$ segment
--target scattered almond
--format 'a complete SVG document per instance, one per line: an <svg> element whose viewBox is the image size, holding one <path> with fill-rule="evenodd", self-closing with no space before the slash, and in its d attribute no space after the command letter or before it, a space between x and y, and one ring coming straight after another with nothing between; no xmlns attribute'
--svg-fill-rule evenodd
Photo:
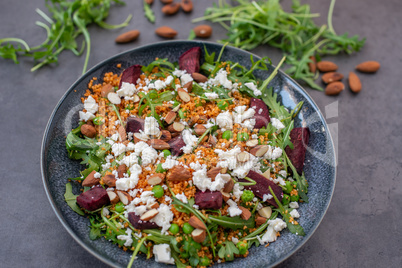
<svg viewBox="0 0 402 268"><path fill-rule="evenodd" d="M211 168L211 169L207 171L207 177L212 179L213 180L214 180L216 176L220 173L222 168L220 167L215 167Z"/></svg>
<svg viewBox="0 0 402 268"><path fill-rule="evenodd" d="M118 203L120 200L118 196L115 192L111 191L107 191L107 193L111 203L114 204Z"/></svg>
<svg viewBox="0 0 402 268"><path fill-rule="evenodd" d="M157 150L161 150L170 149L170 145L166 142L162 140L158 139L151 139L146 143L149 145L153 148Z"/></svg>
<svg viewBox="0 0 402 268"><path fill-rule="evenodd" d="M208 81L208 78L205 76L199 73L195 72L191 74L193 75L192 76L194 80L198 83L204 83Z"/></svg>
<svg viewBox="0 0 402 268"><path fill-rule="evenodd" d="M152 175L147 179L147 184L150 185L155 185L159 184L163 181L164 177L165 176L161 173L157 173Z"/></svg>
<svg viewBox="0 0 402 268"><path fill-rule="evenodd" d="M194 241L198 243L202 243L205 240L206 236L206 231L205 231L201 229L194 229L191 234Z"/></svg>
<svg viewBox="0 0 402 268"><path fill-rule="evenodd" d="M315 75L317 68L316 64L316 60L315 56L311 56L308 58L312 61L308 63L308 65L310 72L314 73Z"/></svg>
<svg viewBox="0 0 402 268"><path fill-rule="evenodd" d="M264 207L260 209L259 208L258 213L260 216L265 218L268 219L271 217L272 213L272 208L270 207Z"/></svg>
<svg viewBox="0 0 402 268"><path fill-rule="evenodd" d="M165 120L165 122L169 125L173 123L177 116L177 113L173 111L169 111L164 120Z"/></svg>
<svg viewBox="0 0 402 268"><path fill-rule="evenodd" d="M188 82L182 87L188 90L186 91L189 93L192 91L193 81L189 81L191 82Z"/></svg>
<svg viewBox="0 0 402 268"><path fill-rule="evenodd" d="M105 175L102 179L102 180L104 183L106 185L110 187L115 187L116 185L116 179L114 175L112 174L107 174L109 175Z"/></svg>
<svg viewBox="0 0 402 268"><path fill-rule="evenodd" d="M258 145L256 146L252 148L251 147L250 153L255 156L257 157L261 157L262 156L267 152L269 148L268 145Z"/></svg>
<svg viewBox="0 0 402 268"><path fill-rule="evenodd" d="M255 219L256 225L257 226L259 226L265 223L266 223L267 219L267 218L257 215Z"/></svg>
<svg viewBox="0 0 402 268"><path fill-rule="evenodd" d="M208 143L212 145L213 146L215 146L217 143L217 138L215 136L211 135L210 135L208 139Z"/></svg>
<svg viewBox="0 0 402 268"><path fill-rule="evenodd" d="M127 140L127 136L125 127L123 126L119 126L118 131L119 136L119 140L123 142Z"/></svg>
<svg viewBox="0 0 402 268"><path fill-rule="evenodd" d="M335 82L328 84L326 88L325 89L325 94L328 95L337 95L342 91L343 91L345 87L343 83L341 82Z"/></svg>
<svg viewBox="0 0 402 268"><path fill-rule="evenodd" d="M172 0L162 0L160 1L164 4L170 4L174 1Z"/></svg>
<svg viewBox="0 0 402 268"><path fill-rule="evenodd" d="M236 157L238 162L243 163L244 163L250 160L250 154L248 152L242 151L244 152L240 152Z"/></svg>
<svg viewBox="0 0 402 268"><path fill-rule="evenodd" d="M139 102L140 100L139 96L135 94L132 96L133 100L131 100L135 103Z"/></svg>
<svg viewBox="0 0 402 268"><path fill-rule="evenodd" d="M205 126L203 125L196 125L194 128L195 133L199 136L203 135L207 130Z"/></svg>
<svg viewBox="0 0 402 268"><path fill-rule="evenodd" d="M230 180L226 181L226 182L223 189L221 190L224 191L222 192L229 193L233 190L234 186L234 182L230 177Z"/></svg>
<svg viewBox="0 0 402 268"><path fill-rule="evenodd" d="M188 222L191 226L197 229L207 230L205 229L207 229L205 225L200 219L193 215L194 216L191 216Z"/></svg>
<svg viewBox="0 0 402 268"><path fill-rule="evenodd" d="M95 137L97 132L96 131L95 127L89 124L83 124L80 129L82 134L87 137L89 138L93 138Z"/></svg>
<svg viewBox="0 0 402 268"><path fill-rule="evenodd" d="M224 201L226 202L231 198L229 193L222 191L221 190L222 196Z"/></svg>
<svg viewBox="0 0 402 268"><path fill-rule="evenodd" d="M152 209L148 211L143 214L140 218L140 220L144 221L148 221L155 217L159 212L159 211L155 209Z"/></svg>
<svg viewBox="0 0 402 268"><path fill-rule="evenodd" d="M87 176L82 183L82 186L87 187L91 187L95 185L99 184L100 179L99 178L95 178L94 176L96 172L95 170L93 171L88 175Z"/></svg>
<svg viewBox="0 0 402 268"><path fill-rule="evenodd" d="M332 72L337 70L338 68L338 67L335 63L328 61L321 61L316 64L316 65L319 71L322 72Z"/></svg>
<svg viewBox="0 0 402 268"><path fill-rule="evenodd" d="M251 139L253 140L248 140L246 143L247 146L252 147L259 145L258 144L258 139Z"/></svg>
<svg viewBox="0 0 402 268"><path fill-rule="evenodd" d="M140 31L136 30L133 30L126 32L118 36L115 40L116 43L127 43L131 42L135 40L139 37L140 33Z"/></svg>
<svg viewBox="0 0 402 268"><path fill-rule="evenodd" d="M192 177L192 176L189 170L182 166L178 166L174 166L174 167L168 171L167 176L167 180L170 181L183 181L188 179Z"/></svg>
<svg viewBox="0 0 402 268"><path fill-rule="evenodd" d="M121 103L121 99L119 95L118 94L114 92L110 92L109 94L108 92L107 98L112 104L119 105Z"/></svg>
<svg viewBox="0 0 402 268"><path fill-rule="evenodd" d="M344 76L343 75L343 74L336 72L329 72L322 75L322 81L326 84L332 83L333 82L342 80Z"/></svg>
<svg viewBox="0 0 402 268"><path fill-rule="evenodd" d="M150 209L155 209L159 208L159 203L155 202L150 205L149 206Z"/></svg>
<svg viewBox="0 0 402 268"><path fill-rule="evenodd" d="M145 0L146 3L150 5L153 4L153 0Z"/></svg>
<svg viewBox="0 0 402 268"><path fill-rule="evenodd" d="M170 132L167 130L162 130L161 133L160 140L165 141L163 142L167 142L170 141L172 137Z"/></svg>
<svg viewBox="0 0 402 268"><path fill-rule="evenodd" d="M133 198L126 192L121 191L117 191L117 194L120 200L124 205L128 205L132 200Z"/></svg>
<svg viewBox="0 0 402 268"><path fill-rule="evenodd" d="M269 168L262 174L265 178L270 179L270 169Z"/></svg>
<svg viewBox="0 0 402 268"><path fill-rule="evenodd" d="M147 137L146 137L140 133L134 133L133 137L134 141L134 143L140 142L141 141L146 142L150 139Z"/></svg>
<svg viewBox="0 0 402 268"><path fill-rule="evenodd" d="M191 12L193 9L193 5L192 0L182 0L180 4L183 11L187 13Z"/></svg>
<svg viewBox="0 0 402 268"><path fill-rule="evenodd" d="M107 97L107 96L110 92L114 92L114 87L110 84L105 84L107 85L103 85L101 89L101 96L105 98Z"/></svg>
<svg viewBox="0 0 402 268"><path fill-rule="evenodd" d="M178 94L181 100L182 100L187 103L188 102L192 99L191 98L189 94L184 89L180 88L178 89L177 90Z"/></svg>
<svg viewBox="0 0 402 268"><path fill-rule="evenodd" d="M248 220L251 216L251 212L247 209L241 206L238 206L241 211L242 209L242 214L240 215L243 220Z"/></svg>
<svg viewBox="0 0 402 268"><path fill-rule="evenodd" d="M125 173L127 172L127 166L124 164L120 164L122 165L119 165L117 169L118 175L119 178L123 178Z"/></svg>
<svg viewBox="0 0 402 268"><path fill-rule="evenodd" d="M177 31L176 31L170 27L166 26L162 26L162 27L157 28L155 32L158 35L165 38L173 38L177 35Z"/></svg>
<svg viewBox="0 0 402 268"><path fill-rule="evenodd" d="M376 61L366 61L361 63L356 66L356 70L361 71L359 72L370 73L374 73L378 71L380 67L380 63Z"/></svg>
<svg viewBox="0 0 402 268"><path fill-rule="evenodd" d="M183 131L185 127L184 124L183 124L179 122L175 122L168 127L168 132L169 130L172 134L175 133L181 132Z"/></svg>
<svg viewBox="0 0 402 268"><path fill-rule="evenodd" d="M171 3L166 5L162 8L162 12L166 15L173 15L177 13L180 9L180 4L178 3Z"/></svg>
<svg viewBox="0 0 402 268"><path fill-rule="evenodd" d="M354 72L350 72L349 74L348 83L349 81L349 86L352 91L356 93L360 92L362 88L362 86L361 82L359 78Z"/></svg>
<svg viewBox="0 0 402 268"><path fill-rule="evenodd" d="M212 32L212 27L208 25L201 25L194 27L193 30L196 36L200 38L209 38L211 36Z"/></svg>

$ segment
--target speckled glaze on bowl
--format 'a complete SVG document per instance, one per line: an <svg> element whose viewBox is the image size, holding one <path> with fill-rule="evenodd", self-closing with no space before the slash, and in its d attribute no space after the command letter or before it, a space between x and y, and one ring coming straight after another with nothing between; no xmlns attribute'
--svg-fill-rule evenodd
<svg viewBox="0 0 402 268"><path fill-rule="evenodd" d="M128 264L131 254L124 251L102 238L95 241L89 240L89 222L87 218L80 216L71 210L64 200L65 185L68 177L77 177L83 168L78 162L68 159L65 144L65 137L70 130L78 125L78 111L83 107L80 99L87 88L88 83L92 77L103 77L104 73L112 71L118 73L128 66L135 64L147 65L157 57L166 58L172 62L178 61L178 57L185 51L194 46L205 47L210 53L214 52L218 55L223 45L213 43L192 41L170 41L140 47L117 55L102 62L90 70L73 84L61 99L55 108L50 118L44 134L41 155L41 166L43 183L50 202L57 216L63 225L76 241L92 254L109 265L117 267L124 267ZM304 228L306 236L302 237L294 235L285 230L278 239L268 247L251 247L248 258L238 258L234 261L222 264L214 264L218 267L266 267L275 266L290 256L304 244L312 235L322 220L332 198L336 176L335 153L333 143L325 119L312 99L297 83L281 71L268 86L272 86L282 102L288 109L292 109L300 101L304 101L304 106L295 122L296 126L309 126L311 133L306 159L305 174L309 184L309 203L302 203L299 210L301 217L299 222ZM230 60L246 66L251 66L249 52L226 46L221 60ZM162 267L167 265L156 263L153 259L147 260L141 255L135 262L135 266ZM267 78L273 69L272 65L269 72L257 71L256 76L261 79ZM74 193L79 194L79 185L75 184L72 189ZM118 63L123 64L121 69L115 68ZM253 55L255 60L260 58Z"/></svg>

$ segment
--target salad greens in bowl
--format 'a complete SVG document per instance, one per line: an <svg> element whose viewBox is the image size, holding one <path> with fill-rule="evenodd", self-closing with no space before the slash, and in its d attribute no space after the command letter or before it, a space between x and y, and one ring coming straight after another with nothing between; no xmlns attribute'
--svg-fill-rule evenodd
<svg viewBox="0 0 402 268"><path fill-rule="evenodd" d="M327 125L317 106L300 86L279 70L281 62L275 69L268 58L260 58L242 50L206 42L173 41L150 45L122 53L101 63L90 70L69 89L54 110L45 132L42 148L42 172L44 185L50 201L62 224L81 245L94 255L112 266L127 267L134 265L160 266L166 264L197 267L214 265L235 266L239 265L272 266L286 259L306 242L320 223L330 203L336 176L334 148Z"/></svg>

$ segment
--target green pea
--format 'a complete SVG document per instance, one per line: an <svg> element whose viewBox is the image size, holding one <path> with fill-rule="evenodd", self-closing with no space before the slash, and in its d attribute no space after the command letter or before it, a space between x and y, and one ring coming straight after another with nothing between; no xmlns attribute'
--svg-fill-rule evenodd
<svg viewBox="0 0 402 268"><path fill-rule="evenodd" d="M227 131L223 132L222 137L223 139L230 140L233 136L233 132L229 130L225 130Z"/></svg>
<svg viewBox="0 0 402 268"><path fill-rule="evenodd" d="M164 194L164 190L162 186L160 185L155 185L152 189L152 190L154 193L154 197L157 198L161 198Z"/></svg>
<svg viewBox="0 0 402 268"><path fill-rule="evenodd" d="M170 150L166 149L162 151L164 155L164 158L166 158L171 155L171 154Z"/></svg>
<svg viewBox="0 0 402 268"><path fill-rule="evenodd" d="M241 196L242 201L244 202L248 202L252 201L254 197L254 193L252 191L248 190L244 190L242 195Z"/></svg>
<svg viewBox="0 0 402 268"><path fill-rule="evenodd" d="M124 209L125 205L121 202L119 202L115 205L115 209L117 213L118 212L120 213L124 211Z"/></svg>
<svg viewBox="0 0 402 268"><path fill-rule="evenodd" d="M187 252L183 252L180 254L183 259L188 259L189 257L189 253Z"/></svg>
<svg viewBox="0 0 402 268"><path fill-rule="evenodd" d="M247 141L249 139L249 135L245 132L241 132L243 133L238 133L237 136L237 140L240 141Z"/></svg>
<svg viewBox="0 0 402 268"><path fill-rule="evenodd" d="M191 232L195 229L188 223L184 223L182 229L185 234L191 234Z"/></svg>
<svg viewBox="0 0 402 268"><path fill-rule="evenodd" d="M201 258L200 261L199 265L202 266L209 266L210 262L209 258L205 256Z"/></svg>
<svg viewBox="0 0 402 268"><path fill-rule="evenodd" d="M296 195L291 195L290 197L290 201L295 202L299 201L300 197L298 194Z"/></svg>
<svg viewBox="0 0 402 268"><path fill-rule="evenodd" d="M290 202L290 196L287 194L283 194L282 203L284 205L288 205Z"/></svg>
<svg viewBox="0 0 402 268"><path fill-rule="evenodd" d="M220 101L217 103L217 107L221 110L226 110L228 107L228 103L225 101Z"/></svg>
<svg viewBox="0 0 402 268"><path fill-rule="evenodd" d="M173 234L177 234L179 231L179 226L176 224L174 223L170 225L169 231Z"/></svg>
<svg viewBox="0 0 402 268"><path fill-rule="evenodd" d="M193 248L197 249L195 250L200 250L201 248L201 244L197 242L196 243L193 239L190 243L190 247Z"/></svg>
<svg viewBox="0 0 402 268"><path fill-rule="evenodd" d="M236 245L239 250L239 254L242 255L246 254L246 253L248 249L248 245L247 241L239 241Z"/></svg>
<svg viewBox="0 0 402 268"><path fill-rule="evenodd" d="M162 173L166 171L167 170L163 169L161 162L159 165L158 163L156 170L154 170L158 173Z"/></svg>
<svg viewBox="0 0 402 268"><path fill-rule="evenodd" d="M288 194L293 190L293 186L291 182L290 181L286 181L285 189L286 187L285 191L284 189L285 193L289 193Z"/></svg>

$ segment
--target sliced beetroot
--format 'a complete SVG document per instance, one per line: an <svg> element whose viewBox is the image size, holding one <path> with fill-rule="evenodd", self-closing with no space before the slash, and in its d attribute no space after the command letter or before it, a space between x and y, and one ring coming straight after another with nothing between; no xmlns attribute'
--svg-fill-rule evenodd
<svg viewBox="0 0 402 268"><path fill-rule="evenodd" d="M133 212L129 212L131 213L128 213L128 219L135 229L141 230L148 229L154 229L158 228L158 225L156 223L147 221L143 221L139 218L141 217L137 215Z"/></svg>
<svg viewBox="0 0 402 268"><path fill-rule="evenodd" d="M102 207L109 204L110 202L109 197L106 190L100 186L96 186L98 187L94 187L87 191L82 193L78 196L76 201L79 206L89 211L93 211Z"/></svg>
<svg viewBox="0 0 402 268"><path fill-rule="evenodd" d="M251 98L250 101L250 108L252 108L255 110L255 114L253 118L254 118L256 122L254 128L259 129L263 127L266 127L270 121L269 110L266 104L260 99L255 98Z"/></svg>
<svg viewBox="0 0 402 268"><path fill-rule="evenodd" d="M183 150L180 149L187 145L186 144L183 139L182 135L180 135L176 137L171 139L168 143L170 146L170 150L172 155L175 156L179 156L183 154Z"/></svg>
<svg viewBox="0 0 402 268"><path fill-rule="evenodd" d="M132 116L131 116L127 118L126 131L127 133L131 132L132 133L137 133L141 130L144 130L144 125L145 121L144 119Z"/></svg>
<svg viewBox="0 0 402 268"><path fill-rule="evenodd" d="M266 195L271 194L270 189L269 191L269 186L271 187L274 193L280 202L282 201L283 193L282 188L262 175L254 171L249 171L248 175L246 176L255 181L257 181L255 185L248 186L244 186L244 188L253 191L254 194L258 197L262 199L263 199L265 194ZM274 198L270 198L272 199L268 199L265 201L276 207L278 207ZM247 180L243 179L239 179L240 182L247 182Z"/></svg>
<svg viewBox="0 0 402 268"><path fill-rule="evenodd" d="M212 192L208 190L204 192L201 191L197 191L195 195L195 204L199 206L199 208L204 209L219 209L222 207L222 203L223 197L221 192L219 191L214 191Z"/></svg>
<svg viewBox="0 0 402 268"><path fill-rule="evenodd" d="M201 48L199 47L193 47L182 54L179 58L179 66L180 70L185 70L188 72L187 73L191 74L195 72L199 73L200 68Z"/></svg>
<svg viewBox="0 0 402 268"><path fill-rule="evenodd" d="M294 128L290 133L291 142L292 142L294 146L294 147L293 151L288 145L285 149L285 151L294 166L299 174L302 174L303 169L304 165L306 149L309 140L310 134L309 128L305 128L301 127L299 128Z"/></svg>
<svg viewBox="0 0 402 268"><path fill-rule="evenodd" d="M120 82L119 86L119 90L120 89L123 82L134 84L136 84L137 81L141 74L141 70L142 66L140 65L132 65L123 71Z"/></svg>

